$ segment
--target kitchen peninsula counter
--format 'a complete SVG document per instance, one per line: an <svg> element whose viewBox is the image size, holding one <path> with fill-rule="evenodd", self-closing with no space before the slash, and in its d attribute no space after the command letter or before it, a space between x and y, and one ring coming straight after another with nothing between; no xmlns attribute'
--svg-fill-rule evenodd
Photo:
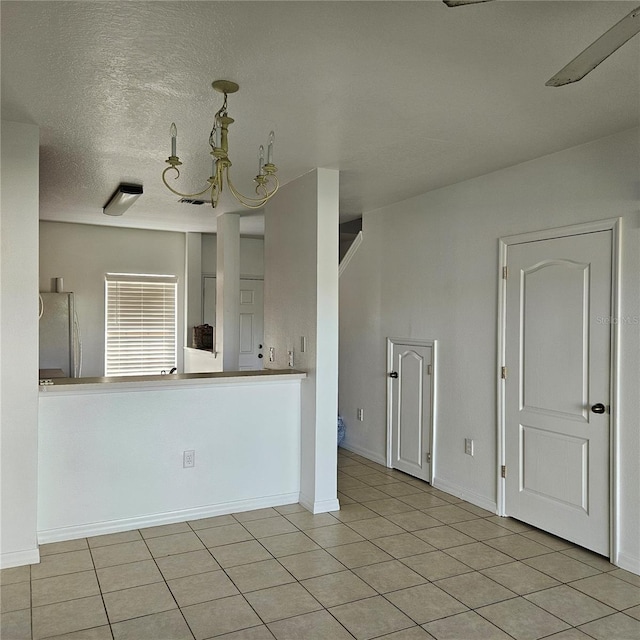
<svg viewBox="0 0 640 640"><path fill-rule="evenodd" d="M247 510L297 503L300 497L301 441L301 394L306 372L268 369L260 371L244 371L99 378L54 379L39 386L38 483L38 538L40 543L60 541L210 517Z"/></svg>

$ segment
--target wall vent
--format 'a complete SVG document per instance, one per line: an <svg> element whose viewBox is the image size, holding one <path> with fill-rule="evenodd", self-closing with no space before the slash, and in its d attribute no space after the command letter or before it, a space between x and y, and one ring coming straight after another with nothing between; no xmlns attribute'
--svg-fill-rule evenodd
<svg viewBox="0 0 640 640"><path fill-rule="evenodd" d="M180 198L179 203L189 204L194 205L202 205L206 202L203 200L194 199L188 198Z"/></svg>

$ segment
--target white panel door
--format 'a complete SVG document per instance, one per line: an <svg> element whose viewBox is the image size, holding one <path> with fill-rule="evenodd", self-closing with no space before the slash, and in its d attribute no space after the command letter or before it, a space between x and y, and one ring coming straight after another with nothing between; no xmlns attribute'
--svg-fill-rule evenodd
<svg viewBox="0 0 640 640"><path fill-rule="evenodd" d="M239 370L258 370L263 368L262 348L263 336L263 322L264 307L263 292L264 282L259 280L240 279L240 343ZM203 322L215 326L216 296L216 276L205 276L203 294Z"/></svg>
<svg viewBox="0 0 640 640"><path fill-rule="evenodd" d="M263 355L262 351L263 331L263 315L264 311L263 294L264 283L260 280L240 280L240 337L239 370L258 370L263 368Z"/></svg>
<svg viewBox="0 0 640 640"><path fill-rule="evenodd" d="M506 301L505 459L506 463L505 497L507 514L602 554L609 555L609 427L611 280L612 240L611 230L508 246L507 258L508 270Z"/></svg>
<svg viewBox="0 0 640 640"><path fill-rule="evenodd" d="M433 347L411 344L401 344L392 342L391 400L391 463L392 467L426 481L430 481L431 454L430 450L432 415L432 392L431 377L433 357Z"/></svg>

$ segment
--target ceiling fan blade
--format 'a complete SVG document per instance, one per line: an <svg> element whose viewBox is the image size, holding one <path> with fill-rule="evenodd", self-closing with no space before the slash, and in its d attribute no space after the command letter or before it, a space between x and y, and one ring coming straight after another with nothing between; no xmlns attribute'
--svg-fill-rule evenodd
<svg viewBox="0 0 640 640"><path fill-rule="evenodd" d="M561 86L578 81L591 71L635 35L640 32L640 7L637 7L607 31L549 80L546 82L546 86Z"/></svg>
<svg viewBox="0 0 640 640"><path fill-rule="evenodd" d="M449 7L455 7L481 3L488 2L492 0L442 0Z"/></svg>

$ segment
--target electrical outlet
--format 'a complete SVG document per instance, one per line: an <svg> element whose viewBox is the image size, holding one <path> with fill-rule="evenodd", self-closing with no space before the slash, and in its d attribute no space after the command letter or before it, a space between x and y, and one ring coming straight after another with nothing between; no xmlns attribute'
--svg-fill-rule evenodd
<svg viewBox="0 0 640 640"><path fill-rule="evenodd" d="M294 351L292 350L288 350L287 355L288 353L288 365L289 367L293 367L294 365Z"/></svg>
<svg viewBox="0 0 640 640"><path fill-rule="evenodd" d="M362 408L358 408L357 411L357 417L358 421L363 421L364 419L364 412Z"/></svg>
<svg viewBox="0 0 640 640"><path fill-rule="evenodd" d="M195 466L195 450L185 450L183 453L183 468L190 468Z"/></svg>
<svg viewBox="0 0 640 640"><path fill-rule="evenodd" d="M273 347L269 347L269 362L274 362L275 360L275 348Z"/></svg>
<svg viewBox="0 0 640 640"><path fill-rule="evenodd" d="M469 438L465 438L465 454L472 456L474 455L474 445L473 440Z"/></svg>

